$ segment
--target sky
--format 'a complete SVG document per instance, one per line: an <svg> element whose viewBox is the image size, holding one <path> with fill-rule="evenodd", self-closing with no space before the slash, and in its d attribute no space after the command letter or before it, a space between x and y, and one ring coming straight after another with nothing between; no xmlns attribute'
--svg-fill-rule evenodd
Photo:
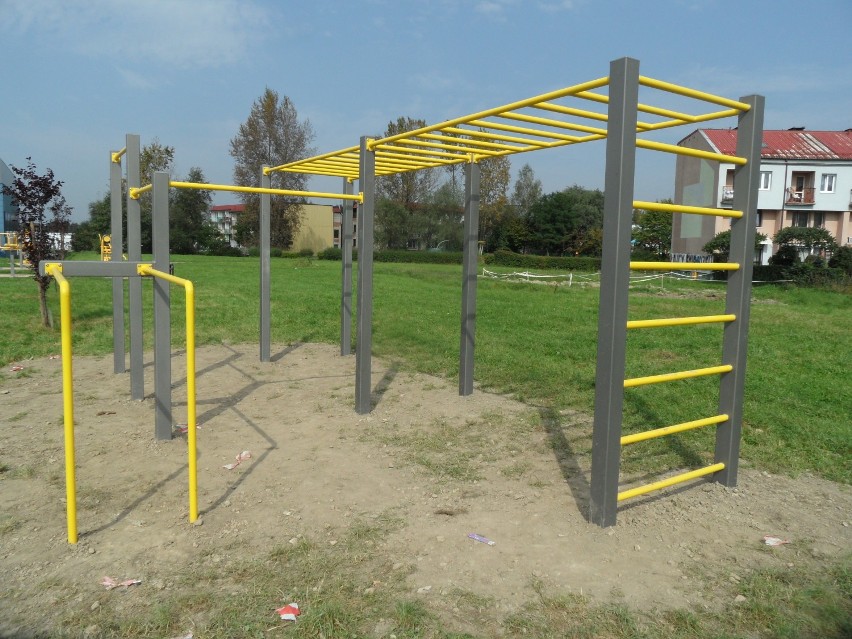
<svg viewBox="0 0 852 639"><path fill-rule="evenodd" d="M230 142L267 86L293 101L300 118L311 121L317 154L357 144L361 135L380 135L399 115L439 122L608 75L610 61L627 56L640 60L640 74L732 98L758 93L766 97L765 128L852 129L852 49L848 44L852 13L851 0L816 0L806 3L783 0L360 0L0 0L0 157L7 165L24 166L30 156L40 170L52 168L78 221L88 220L88 205L108 192L109 152L123 147L126 133L140 134L143 146L155 139L175 148L174 177L182 180L192 167L200 167L209 183L233 183ZM604 144L600 142L512 156L512 180L527 162L548 193L574 185L604 189ZM668 154L644 152L637 159L635 199L652 200L673 197L675 160ZM340 192L340 178L311 178L310 190ZM653 139L674 144L695 129L682 127L658 133ZM238 202L236 194L216 193L215 204ZM724 120L710 126L737 126L734 120Z"/></svg>

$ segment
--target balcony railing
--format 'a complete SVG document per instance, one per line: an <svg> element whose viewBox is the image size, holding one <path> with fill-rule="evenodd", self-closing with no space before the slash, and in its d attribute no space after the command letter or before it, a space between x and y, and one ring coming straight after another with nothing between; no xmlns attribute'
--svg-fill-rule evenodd
<svg viewBox="0 0 852 639"><path fill-rule="evenodd" d="M731 204L733 200L734 194L734 190L732 186L724 186L722 190L721 204Z"/></svg>
<svg viewBox="0 0 852 639"><path fill-rule="evenodd" d="M798 190L791 187L786 189L786 205L812 205L815 201L814 197L815 191L815 187L808 187Z"/></svg>

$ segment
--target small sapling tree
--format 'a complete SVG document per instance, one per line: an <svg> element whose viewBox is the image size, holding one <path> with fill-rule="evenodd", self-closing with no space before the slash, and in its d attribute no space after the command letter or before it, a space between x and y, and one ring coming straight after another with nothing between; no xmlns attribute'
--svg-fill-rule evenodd
<svg viewBox="0 0 852 639"><path fill-rule="evenodd" d="M45 212L53 200L57 203L57 210L63 215L69 210L61 196L62 182L55 179L53 171L48 168L43 175L38 173L38 169L28 156L26 168L10 166L14 177L11 184L2 186L3 193L11 197L17 211L23 256L28 262L39 288L39 301L43 326L50 326L50 322L47 304L47 290L52 277L39 275L39 265L41 261L51 259L54 254L53 244L50 237L50 227Z"/></svg>

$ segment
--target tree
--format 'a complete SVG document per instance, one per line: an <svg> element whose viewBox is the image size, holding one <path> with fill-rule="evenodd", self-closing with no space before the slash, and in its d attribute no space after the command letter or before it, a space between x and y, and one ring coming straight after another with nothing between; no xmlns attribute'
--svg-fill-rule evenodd
<svg viewBox="0 0 852 639"><path fill-rule="evenodd" d="M175 153L174 147L161 144L155 137L151 142L142 148L140 154L140 172L142 185L153 183L154 172L171 172ZM140 196L141 242L142 252L148 253L152 251L152 192L148 191ZM127 238L126 227L126 210L123 213L125 232L123 237ZM107 225L103 233L109 233L110 225ZM120 250L118 246L114 250Z"/></svg>
<svg viewBox="0 0 852 639"><path fill-rule="evenodd" d="M193 254L199 252L206 252L219 234L216 228L207 221L205 216L212 202L211 192L206 190L186 189L177 188L173 191L169 207L170 239L170 248L173 253L180 254ZM205 183L206 179L201 169L197 167L192 167L185 181L196 183Z"/></svg>
<svg viewBox="0 0 852 639"><path fill-rule="evenodd" d="M412 223L410 211L400 202L383 197L377 200L375 211L375 241L377 249L405 249L412 234Z"/></svg>
<svg viewBox="0 0 852 639"><path fill-rule="evenodd" d="M485 247L487 251L492 251L504 245L502 230L502 225L506 220L511 163L508 156L497 156L480 161L480 204L479 215L480 239L485 241Z"/></svg>
<svg viewBox="0 0 852 639"><path fill-rule="evenodd" d="M260 176L263 165L275 166L292 162L306 157L316 152L310 145L314 137L312 126L307 119L300 121L294 103L286 96L280 97L276 91L266 88L262 96L253 103L248 119L240 125L238 133L230 142L230 155L235 159L234 178L236 184L255 187L260 186ZM270 223L271 245L280 248L289 248L300 224L301 206L304 202L304 198L272 196L271 201ZM235 228L236 239L240 244L256 246L258 242L260 201L260 195L247 193L239 195L245 206L245 210L240 216ZM272 188L288 190L306 190L308 177L305 173L275 172L270 175Z"/></svg>
<svg viewBox="0 0 852 639"><path fill-rule="evenodd" d="M651 211L640 209L635 209L633 217L634 222L633 239L635 248L651 252L661 260L667 260L670 252L672 232L672 214L664 211ZM670 198L658 201L661 203L672 204Z"/></svg>
<svg viewBox="0 0 852 639"><path fill-rule="evenodd" d="M531 207L529 217L530 248L539 254L570 255L600 255L602 246L603 194L600 190L588 190L576 185L559 192L544 195Z"/></svg>
<svg viewBox="0 0 852 639"><path fill-rule="evenodd" d="M837 248L837 244L833 236L827 229L819 227L798 227L794 226L780 229L774 236L773 241L781 247L790 246L802 252L823 254L832 252Z"/></svg>
<svg viewBox="0 0 852 639"><path fill-rule="evenodd" d="M541 181L535 178L534 172L529 164L524 164L518 172L518 176L514 185L513 192L510 200L516 216L522 218L527 218L533 204L541 198L543 192Z"/></svg>
<svg viewBox="0 0 852 639"><path fill-rule="evenodd" d="M48 206L54 201L56 208L53 212L70 213L70 209L61 197L62 182L55 179L53 171L49 167L43 175L39 174L36 166L28 156L26 168L10 167L14 176L11 185L2 185L3 194L10 196L17 211L18 220L21 231L21 242L24 259L28 261L39 290L39 302L43 326L50 326L50 320L47 304L47 290L52 277L39 275L39 263L51 259L54 253L49 233L49 225L45 213Z"/></svg>
<svg viewBox="0 0 852 639"><path fill-rule="evenodd" d="M48 228L49 232L56 234L57 241L55 243L56 249L60 259L65 259L66 255L66 237L70 231L73 209L67 202L64 197L60 193L53 201L50 207L51 213L51 218L48 224Z"/></svg>
<svg viewBox="0 0 852 639"><path fill-rule="evenodd" d="M719 233L702 247L703 252L714 256L714 260L718 262L728 262L730 251L730 244L731 230L726 230ZM763 243L768 237L761 233L755 233L754 247L755 253L762 250Z"/></svg>
<svg viewBox="0 0 852 639"><path fill-rule="evenodd" d="M400 204L412 212L417 204L423 204L434 191L438 177L434 169L422 169L417 171L410 171L377 177L376 182L376 192L378 197L383 197ZM401 116L395 121L389 122L386 130L382 136L384 138L415 130L427 126L424 120ZM412 153L412 158L421 159L421 156L416 156Z"/></svg>

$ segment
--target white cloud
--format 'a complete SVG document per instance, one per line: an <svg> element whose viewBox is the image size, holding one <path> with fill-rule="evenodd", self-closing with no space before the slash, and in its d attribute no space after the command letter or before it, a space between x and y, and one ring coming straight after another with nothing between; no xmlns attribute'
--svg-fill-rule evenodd
<svg viewBox="0 0 852 639"><path fill-rule="evenodd" d="M21 34L49 38L60 46L90 57L108 56L128 63L151 62L183 68L217 68L245 61L267 33L270 20L269 10L253 0L182 0L178 2L167 0L69 0L62 2L47 0L5 0L3 7L5 27Z"/></svg>

